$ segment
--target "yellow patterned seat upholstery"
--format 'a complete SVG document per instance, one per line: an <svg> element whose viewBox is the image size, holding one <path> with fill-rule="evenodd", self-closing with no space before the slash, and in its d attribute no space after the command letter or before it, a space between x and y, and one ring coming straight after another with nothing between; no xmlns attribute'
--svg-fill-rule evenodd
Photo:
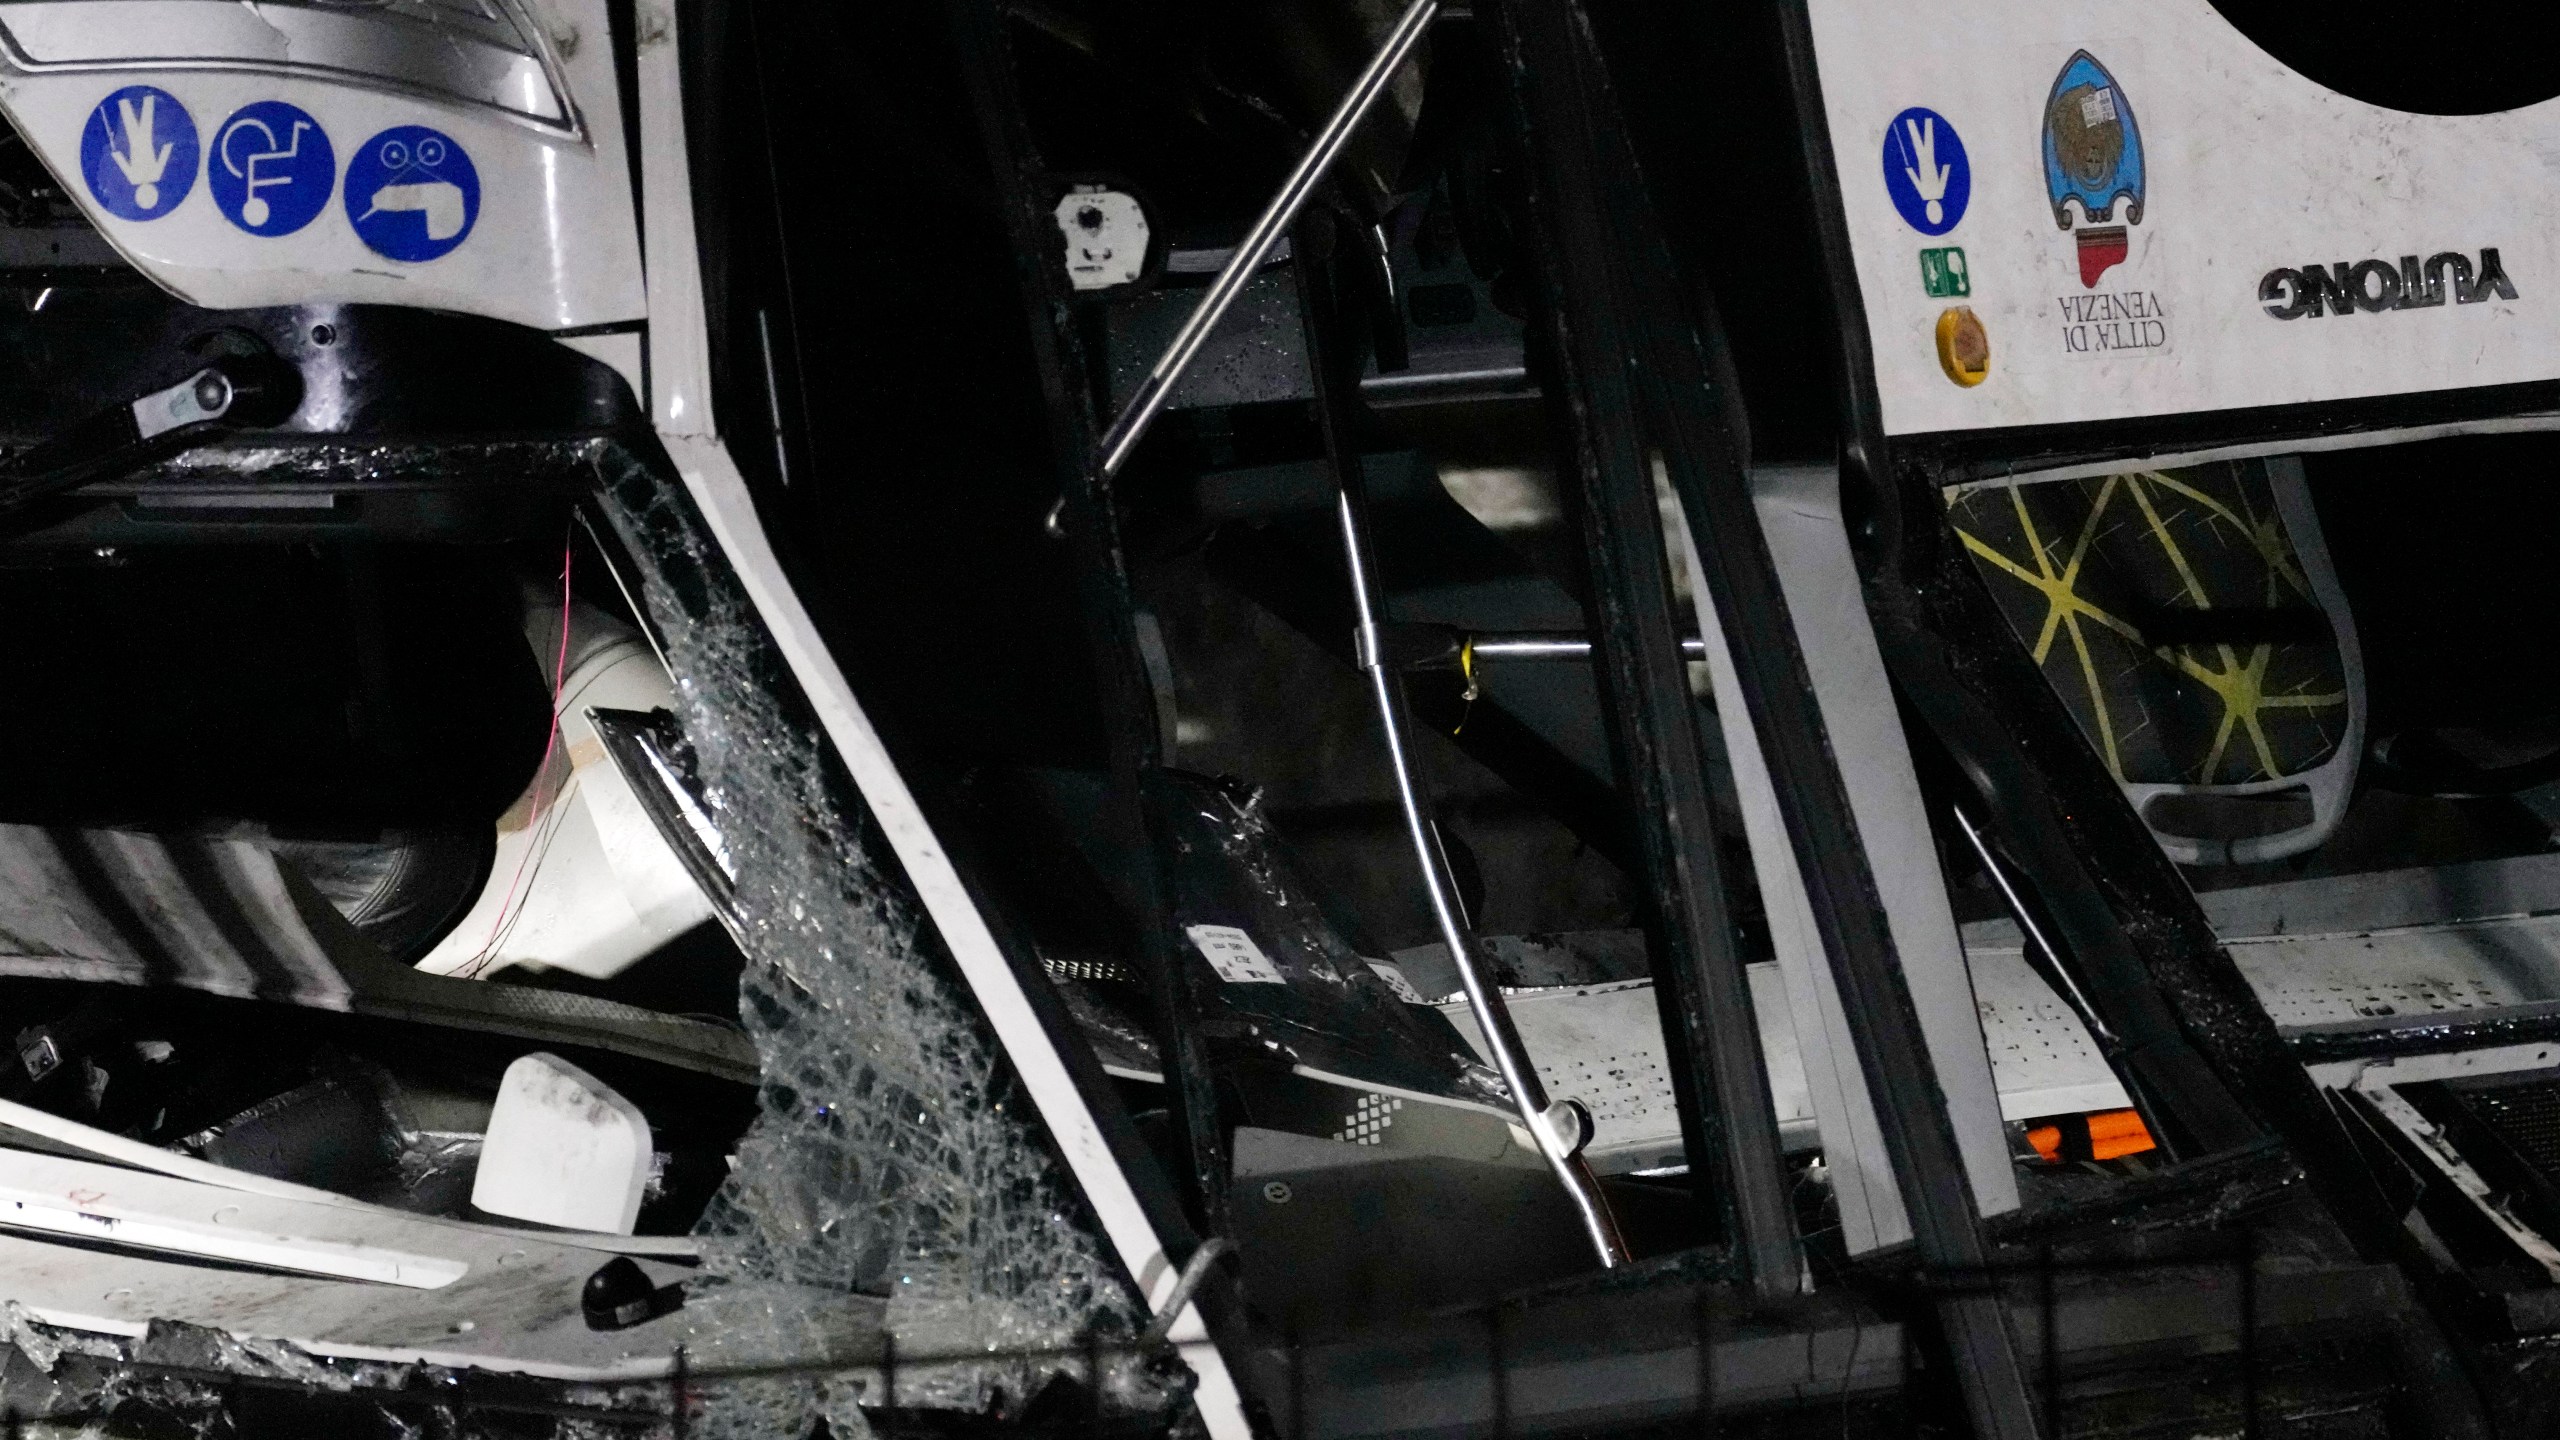
<svg viewBox="0 0 2560 1440"><path fill-rule="evenodd" d="M1951 520L1970 558L2036 663L2171 857L2188 864L2245 863L2297 853L2321 843L2344 811L2362 744L2365 700L2359 645L2295 461L2276 458L2055 480L1987 482L1950 492Z"/></svg>

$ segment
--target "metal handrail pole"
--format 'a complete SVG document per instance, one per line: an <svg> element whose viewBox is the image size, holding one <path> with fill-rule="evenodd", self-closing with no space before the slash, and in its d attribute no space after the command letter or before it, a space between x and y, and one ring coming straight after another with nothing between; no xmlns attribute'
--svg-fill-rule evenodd
<svg viewBox="0 0 2560 1440"><path fill-rule="evenodd" d="M1380 653L1373 564L1353 487L1360 482L1346 470L1336 504L1355 609L1358 661L1371 683L1399 799L1436 926L1449 950L1487 1048L1530 1134L1574 1205L1602 1265L1613 1268L1633 1259L1595 1175L1581 1152L1587 1138L1588 1114L1576 1102L1552 1102L1516 1029L1498 985L1492 981L1458 899L1416 775L1399 673Z"/></svg>
<svg viewBox="0 0 2560 1440"><path fill-rule="evenodd" d="M1586 637L1518 632L1484 632L1466 636L1464 642L1477 662L1502 661L1588 660L1593 652L1593 642ZM1707 655L1704 639L1689 636L1681 641L1684 660L1703 663Z"/></svg>
<svg viewBox="0 0 2560 1440"><path fill-rule="evenodd" d="M1977 826L1961 805L1949 807L1960 829L2002 896L2026 939L2044 956L2068 993L2067 999L2094 1037L2112 1052L2122 1042L2105 1023L2064 964L2062 953L2046 935Z"/></svg>
<svg viewBox="0 0 2560 1440"><path fill-rule="evenodd" d="M1342 151L1436 17L1442 0L1413 0L1267 206L1098 444L1097 470L1105 480L1117 474L1162 409L1181 378L1249 280L1318 189Z"/></svg>

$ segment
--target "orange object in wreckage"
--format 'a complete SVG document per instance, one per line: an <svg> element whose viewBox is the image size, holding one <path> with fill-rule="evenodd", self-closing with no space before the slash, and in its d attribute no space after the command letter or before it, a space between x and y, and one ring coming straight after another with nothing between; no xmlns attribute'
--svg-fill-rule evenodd
<svg viewBox="0 0 2560 1440"><path fill-rule="evenodd" d="M2067 1117L2029 1128L2025 1138L2043 1160L2056 1163L2066 1160L2110 1160L2155 1149L2155 1142L2139 1114L2130 1108Z"/></svg>

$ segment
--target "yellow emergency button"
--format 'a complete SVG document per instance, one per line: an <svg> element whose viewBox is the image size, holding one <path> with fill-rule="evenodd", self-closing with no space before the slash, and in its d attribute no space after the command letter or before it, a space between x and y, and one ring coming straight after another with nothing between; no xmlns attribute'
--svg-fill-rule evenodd
<svg viewBox="0 0 2560 1440"><path fill-rule="evenodd" d="M1962 387L1978 386L1987 377L1990 359L1990 344L1986 329L1970 307L1956 306L1943 310L1935 325L1935 345L1941 367L1950 379Z"/></svg>

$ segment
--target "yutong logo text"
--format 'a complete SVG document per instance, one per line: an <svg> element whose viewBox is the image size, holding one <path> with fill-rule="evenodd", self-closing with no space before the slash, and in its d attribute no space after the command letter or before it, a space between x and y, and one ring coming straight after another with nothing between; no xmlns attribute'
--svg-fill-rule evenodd
<svg viewBox="0 0 2560 1440"><path fill-rule="evenodd" d="M2381 259L2274 269L2261 278L2259 297L2267 314L2279 320L2442 306L2449 291L2456 304L2473 304L2492 298L2515 300L2519 293L2502 268L2498 248L2482 248L2477 266L2460 252L2441 252L2421 263L2415 255L2401 257L2396 265Z"/></svg>

